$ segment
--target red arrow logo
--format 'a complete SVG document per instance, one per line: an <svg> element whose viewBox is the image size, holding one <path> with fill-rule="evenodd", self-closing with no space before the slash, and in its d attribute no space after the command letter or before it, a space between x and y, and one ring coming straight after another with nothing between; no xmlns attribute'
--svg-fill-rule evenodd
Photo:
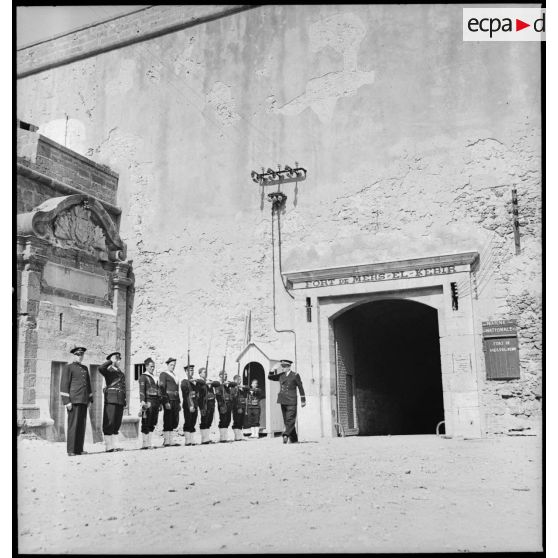
<svg viewBox="0 0 558 558"><path fill-rule="evenodd" d="M524 29L531 26L527 23L521 20L516 18L516 31L519 31Z"/></svg>

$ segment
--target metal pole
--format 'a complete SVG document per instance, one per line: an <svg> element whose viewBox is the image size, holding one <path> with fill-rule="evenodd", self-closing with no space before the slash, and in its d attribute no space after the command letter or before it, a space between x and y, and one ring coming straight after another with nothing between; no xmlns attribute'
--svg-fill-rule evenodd
<svg viewBox="0 0 558 558"><path fill-rule="evenodd" d="M514 232L515 250L515 254L519 255L521 250L520 245L519 221L518 216L518 209L517 190L512 188L512 202L513 222Z"/></svg>

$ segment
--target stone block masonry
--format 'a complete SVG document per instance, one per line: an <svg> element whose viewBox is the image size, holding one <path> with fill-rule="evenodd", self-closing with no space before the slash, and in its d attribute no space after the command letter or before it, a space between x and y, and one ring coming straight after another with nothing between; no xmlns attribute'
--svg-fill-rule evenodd
<svg viewBox="0 0 558 558"><path fill-rule="evenodd" d="M116 193L118 185L118 174L107 167L92 161L40 134L19 128L17 132L18 140L18 164L32 172L22 175L18 184L18 213L27 212L51 197L67 194L68 192L57 193L56 182L61 183L84 193L91 195L112 206L116 201ZM37 185L36 172L50 179L50 185Z"/></svg>
<svg viewBox="0 0 558 558"><path fill-rule="evenodd" d="M64 364L71 361L70 349L77 344L88 347L87 364L98 365L104 362L106 353L116 349L126 355L124 369L129 375L129 351L128 312L132 311L125 303L128 299L128 288L134 281L129 277L131 265L123 261L126 251L118 233L120 209L114 206L118 184L118 174L37 133L35 127L21 121L18 130L18 177L17 298L18 320L17 404L18 428L26 432L32 430L41 437L58 441L64 439L64 412L59 394L60 376ZM90 413L92 427L89 432L95 442L103 438L100 429L102 396L100 380L94 378L94 395L99 401ZM128 436L137 436L137 417L131 416L128 408L123 432Z"/></svg>

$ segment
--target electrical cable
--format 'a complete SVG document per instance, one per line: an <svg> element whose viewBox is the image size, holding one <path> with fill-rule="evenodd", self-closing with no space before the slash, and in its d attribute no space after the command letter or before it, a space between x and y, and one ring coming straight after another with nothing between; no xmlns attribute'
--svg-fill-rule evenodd
<svg viewBox="0 0 558 558"><path fill-rule="evenodd" d="M284 281L282 273L282 258L281 247L282 243L281 238L281 233L280 212L280 208L277 212L278 228L278 253L279 267L279 271L284 289L290 297L294 300L294 296L288 289ZM273 214L272 217L273 219ZM273 222L272 225L273 227Z"/></svg>
<svg viewBox="0 0 558 558"><path fill-rule="evenodd" d="M273 279L272 283L273 293L273 322L274 330L278 333L292 333L294 338L294 350L295 372L297 369L297 353L296 332L291 329L285 329L281 330L277 329L276 320L276 292L275 269L275 251L274 228L274 219L275 207L272 201L272 269Z"/></svg>

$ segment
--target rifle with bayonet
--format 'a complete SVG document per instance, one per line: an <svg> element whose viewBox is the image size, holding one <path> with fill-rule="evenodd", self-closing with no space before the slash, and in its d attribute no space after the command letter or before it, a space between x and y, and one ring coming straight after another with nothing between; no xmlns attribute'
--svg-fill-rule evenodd
<svg viewBox="0 0 558 558"><path fill-rule="evenodd" d="M186 379L189 384L188 401L188 405L190 413L193 413L195 410L194 400L195 400L197 394L196 393L195 387L193 387L190 381L189 375L190 365L190 327L188 327L188 335L187 358L187 377Z"/></svg>

